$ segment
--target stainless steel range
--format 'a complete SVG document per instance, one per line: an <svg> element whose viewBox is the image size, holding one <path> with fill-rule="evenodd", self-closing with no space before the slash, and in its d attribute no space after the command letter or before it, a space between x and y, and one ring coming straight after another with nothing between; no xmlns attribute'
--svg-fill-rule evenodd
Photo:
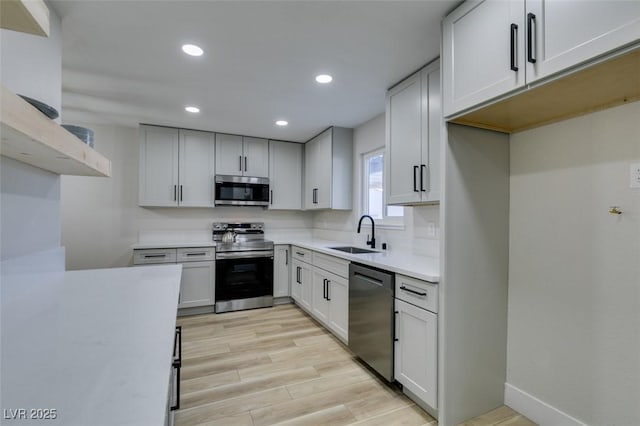
<svg viewBox="0 0 640 426"><path fill-rule="evenodd" d="M264 239L264 223L213 223L213 239L216 244L216 256L215 307L216 313L273 306L273 259L274 255L273 242Z"/></svg>

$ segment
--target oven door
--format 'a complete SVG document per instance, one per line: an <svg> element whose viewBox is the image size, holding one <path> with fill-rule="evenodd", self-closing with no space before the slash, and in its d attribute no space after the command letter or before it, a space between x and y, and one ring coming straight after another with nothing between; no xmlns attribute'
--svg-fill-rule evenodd
<svg viewBox="0 0 640 426"><path fill-rule="evenodd" d="M269 180L265 178L234 176L223 176L217 175L215 181L215 192L214 197L216 205L243 205L266 206L269 204Z"/></svg>
<svg viewBox="0 0 640 426"><path fill-rule="evenodd" d="M261 298L268 296L272 301L273 291L273 251L265 251L263 252L232 252L216 254L216 278L215 291L216 307L219 302L236 300Z"/></svg>

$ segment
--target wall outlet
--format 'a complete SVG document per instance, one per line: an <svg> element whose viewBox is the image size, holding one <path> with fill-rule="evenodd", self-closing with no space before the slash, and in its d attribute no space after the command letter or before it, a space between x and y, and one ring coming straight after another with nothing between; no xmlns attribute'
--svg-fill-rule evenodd
<svg viewBox="0 0 640 426"><path fill-rule="evenodd" d="M640 188L640 163L635 163L630 165L630 188Z"/></svg>
<svg viewBox="0 0 640 426"><path fill-rule="evenodd" d="M436 235L436 227L435 222L428 222L427 225L427 236L430 237L435 237Z"/></svg>

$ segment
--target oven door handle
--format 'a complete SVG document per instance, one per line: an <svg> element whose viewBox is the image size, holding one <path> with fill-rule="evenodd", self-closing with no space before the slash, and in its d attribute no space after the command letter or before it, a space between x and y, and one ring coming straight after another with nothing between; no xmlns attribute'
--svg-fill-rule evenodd
<svg viewBox="0 0 640 426"><path fill-rule="evenodd" d="M261 251L248 251L226 252L216 253L216 260L232 259L251 258L260 258L269 257L273 258L274 254L273 250L265 250Z"/></svg>

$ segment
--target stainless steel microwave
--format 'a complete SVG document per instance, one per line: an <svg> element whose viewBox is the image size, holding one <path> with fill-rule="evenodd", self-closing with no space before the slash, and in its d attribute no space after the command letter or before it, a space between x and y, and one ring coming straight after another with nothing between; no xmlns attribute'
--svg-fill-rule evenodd
<svg viewBox="0 0 640 426"><path fill-rule="evenodd" d="M215 175L214 194L215 205L255 206L268 206L269 202L269 178L223 175Z"/></svg>

